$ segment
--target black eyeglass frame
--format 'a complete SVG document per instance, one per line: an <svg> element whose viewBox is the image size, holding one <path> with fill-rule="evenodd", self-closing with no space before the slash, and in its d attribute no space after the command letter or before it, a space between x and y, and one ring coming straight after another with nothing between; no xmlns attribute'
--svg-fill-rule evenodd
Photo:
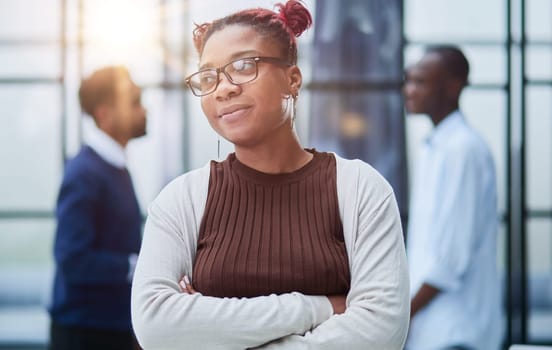
<svg viewBox="0 0 552 350"><path fill-rule="evenodd" d="M277 57L261 56L256 56L254 57L243 57L233 60L222 66L217 68L206 68L196 72L192 74L185 78L185 82L193 94L198 97L202 97L210 94L215 92L220 82L219 76L221 72L225 75L229 82L235 85L240 85L248 83L255 80L258 76L258 63L261 62L270 63L283 66L290 67L294 65L282 59ZM226 71L226 67L227 67L240 60L252 60L255 64L255 74L251 79L244 82L236 83ZM191 80L193 77L207 71L215 71L217 79L215 84L212 89L205 93L198 93L192 85Z"/></svg>

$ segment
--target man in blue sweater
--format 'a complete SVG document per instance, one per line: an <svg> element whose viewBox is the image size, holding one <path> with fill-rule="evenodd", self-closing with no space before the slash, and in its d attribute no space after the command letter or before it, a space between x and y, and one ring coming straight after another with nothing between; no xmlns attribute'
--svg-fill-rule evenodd
<svg viewBox="0 0 552 350"><path fill-rule="evenodd" d="M129 140L145 135L146 123L146 112L141 102L141 89L132 81L128 71L122 67L114 66L98 70L82 82L79 91L80 104L84 112L92 117L97 128L75 158L67 163L57 203L57 226L54 249L56 268L52 301L49 309L51 317L50 350L76 350L85 349L104 350L115 349L120 350L133 349L135 344L130 315L130 299L131 281L141 240L141 213L126 164L125 148Z"/></svg>

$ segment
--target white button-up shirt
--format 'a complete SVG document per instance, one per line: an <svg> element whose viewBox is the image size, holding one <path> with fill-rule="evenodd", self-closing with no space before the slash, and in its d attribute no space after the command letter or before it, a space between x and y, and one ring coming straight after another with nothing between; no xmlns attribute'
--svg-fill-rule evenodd
<svg viewBox="0 0 552 350"><path fill-rule="evenodd" d="M112 166L122 169L126 167L126 157L125 148L118 143L106 133L100 129L91 127L85 137L85 143L89 146L104 160Z"/></svg>
<svg viewBox="0 0 552 350"><path fill-rule="evenodd" d="M420 350L443 349L449 346L462 345L470 349L493 350L498 349L502 339L503 328L501 288L496 266L497 208L496 179L493 159L485 142L466 122L459 111L455 111L438 124L423 146L421 158L418 164L411 198L407 236L407 256L409 261L411 297L415 295L425 282L441 290L439 294L413 317L406 346L407 350Z"/></svg>

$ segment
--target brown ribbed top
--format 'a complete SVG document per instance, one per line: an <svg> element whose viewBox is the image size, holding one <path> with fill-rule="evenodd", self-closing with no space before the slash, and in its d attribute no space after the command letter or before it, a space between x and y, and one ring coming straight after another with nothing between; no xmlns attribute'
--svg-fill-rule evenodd
<svg viewBox="0 0 552 350"><path fill-rule="evenodd" d="M207 202L200 228L199 240L193 274L193 287L204 295L222 297L249 297L296 291L311 295L345 294L350 286L350 274L337 201L336 178L336 161L334 155L312 151L314 157L308 164L294 172L283 174L268 174L259 172L240 163L233 153L223 162L212 162Z"/></svg>

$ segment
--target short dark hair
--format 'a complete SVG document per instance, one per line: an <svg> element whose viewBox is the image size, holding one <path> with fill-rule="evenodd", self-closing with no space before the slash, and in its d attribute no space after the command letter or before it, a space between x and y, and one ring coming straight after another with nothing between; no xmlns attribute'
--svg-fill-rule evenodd
<svg viewBox="0 0 552 350"><path fill-rule="evenodd" d="M461 81L466 85L468 84L469 68L469 63L463 52L457 47L452 45L451 45L434 45L430 46L426 49L426 53L433 53L437 54L441 57L441 61L446 72L452 77Z"/></svg>
<svg viewBox="0 0 552 350"><path fill-rule="evenodd" d="M94 72L87 78L82 81L78 92L80 105L83 111L89 115L94 117L95 110L100 104L107 103L113 103L116 95L116 86L121 77L129 76L128 70L122 66L109 66L97 70Z"/></svg>

